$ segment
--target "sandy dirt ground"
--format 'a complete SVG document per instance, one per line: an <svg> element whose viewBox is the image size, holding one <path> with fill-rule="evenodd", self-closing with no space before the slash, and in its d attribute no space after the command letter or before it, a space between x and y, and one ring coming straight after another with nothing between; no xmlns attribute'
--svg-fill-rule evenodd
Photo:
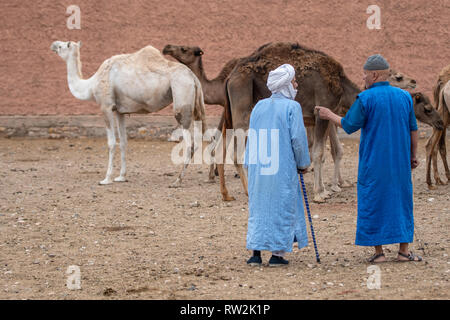
<svg viewBox="0 0 450 320"><path fill-rule="evenodd" d="M179 167L172 164L169 154L175 143L144 140L129 140L128 159L128 182L102 186L97 183L104 178L107 158L106 139L43 140L1 139L0 144L0 299L449 299L449 216L450 190L448 184L430 192L425 185L424 139L420 139L419 158L422 162L413 175L415 188L415 221L418 240L412 244L412 250L424 256L425 261L420 263L400 263L395 261L398 246L386 245L388 262L380 265L381 289L368 289L367 282L370 276L366 259L373 253L371 248L355 246L356 210L357 139L343 139L345 154L342 167L343 175L355 185L333 195L327 203L310 205L322 264L316 264L312 240L308 247L288 254L289 266L281 268L269 268L267 264L270 253L263 252L263 267L251 268L245 263L250 254L245 248L248 209L246 197L231 165L226 168L229 191L238 199L233 202L222 202L218 183L206 184L208 165L193 165L189 168L182 188L174 189L168 187L179 171ZM67 290L68 266L79 266L82 290ZM330 183L332 171L331 155L327 151L325 167L325 182ZM312 173L305 175L308 193L312 197ZM118 155L114 172L118 172Z"/></svg>

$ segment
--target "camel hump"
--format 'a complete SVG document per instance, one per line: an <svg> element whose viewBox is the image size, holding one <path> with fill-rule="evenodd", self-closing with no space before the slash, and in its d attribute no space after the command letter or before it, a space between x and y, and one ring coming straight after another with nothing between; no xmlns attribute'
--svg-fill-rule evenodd
<svg viewBox="0 0 450 320"><path fill-rule="evenodd" d="M312 49L301 45L297 43L280 42L278 43L269 43L264 45L259 48L251 55L240 62L237 67L240 73L250 73L255 72L266 77L270 71L285 63L291 64L296 69L296 77L300 78L310 71L317 71L324 79L328 85L329 89L336 95L341 95L343 90L341 87L341 78L345 76L342 65L333 58L323 52Z"/></svg>
<svg viewBox="0 0 450 320"><path fill-rule="evenodd" d="M151 72L155 73L162 74L172 73L174 69L179 68L182 64L167 60L158 49L150 45L149 45L133 53L129 54L116 55L105 61L106 65L104 66L109 70L108 66L115 65L120 68L126 67L127 68L133 68L139 71L140 73L145 72Z"/></svg>

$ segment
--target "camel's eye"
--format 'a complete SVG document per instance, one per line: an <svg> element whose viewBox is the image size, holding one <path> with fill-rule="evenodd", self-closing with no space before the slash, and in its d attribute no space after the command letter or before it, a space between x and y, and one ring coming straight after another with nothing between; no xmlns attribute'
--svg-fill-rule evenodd
<svg viewBox="0 0 450 320"><path fill-rule="evenodd" d="M424 108L426 109L424 110L426 114L429 114L433 111L430 109Z"/></svg>
<svg viewBox="0 0 450 320"><path fill-rule="evenodd" d="M182 53L186 53L188 51L184 48L181 48Z"/></svg>
<svg viewBox="0 0 450 320"><path fill-rule="evenodd" d="M403 80L403 76L398 75L396 76L395 77L397 81L402 81Z"/></svg>

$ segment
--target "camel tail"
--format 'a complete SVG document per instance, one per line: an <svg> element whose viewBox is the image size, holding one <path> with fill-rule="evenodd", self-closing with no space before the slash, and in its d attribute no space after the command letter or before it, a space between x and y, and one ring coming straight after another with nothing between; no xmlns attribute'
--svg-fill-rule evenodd
<svg viewBox="0 0 450 320"><path fill-rule="evenodd" d="M224 125L226 129L232 129L232 121L231 106L230 99L228 91L228 80L226 80L224 88L225 92L225 97L226 97L225 101L224 110Z"/></svg>

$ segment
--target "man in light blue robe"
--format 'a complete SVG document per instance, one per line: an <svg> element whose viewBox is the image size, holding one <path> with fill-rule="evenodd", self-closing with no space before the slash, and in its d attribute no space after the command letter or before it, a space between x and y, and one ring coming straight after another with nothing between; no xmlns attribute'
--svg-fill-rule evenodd
<svg viewBox="0 0 450 320"><path fill-rule="evenodd" d="M272 251L272 256L268 264L273 267L285 265L289 262L283 258L285 252L291 252L295 238L298 243L298 248L306 247L308 243L305 219L298 176L298 170L305 170L310 164L310 159L306 133L300 104L294 100L296 93L295 69L289 65L283 65L269 73L267 84L272 93L271 97L258 102L251 113L244 165L248 172L249 216L248 220L247 249L253 250L253 255L248 261L248 265L261 265L262 261L260 250Z"/></svg>
<svg viewBox="0 0 450 320"><path fill-rule="evenodd" d="M316 107L321 118L329 120L342 127L346 133L350 134L361 129L357 190L358 208L356 239L355 244L362 246L375 246L375 253L368 261L376 263L386 261L382 245L399 243L398 261L422 261L421 257L414 254L408 250L408 244L413 241L414 228L413 207L413 195L411 175L411 170L418 166L416 155L418 138L417 127L411 96L408 92L391 86L387 80L389 73L389 64L380 54L369 57L364 67L364 79L367 90L359 94L356 100L343 119L328 109L320 106Z"/></svg>

